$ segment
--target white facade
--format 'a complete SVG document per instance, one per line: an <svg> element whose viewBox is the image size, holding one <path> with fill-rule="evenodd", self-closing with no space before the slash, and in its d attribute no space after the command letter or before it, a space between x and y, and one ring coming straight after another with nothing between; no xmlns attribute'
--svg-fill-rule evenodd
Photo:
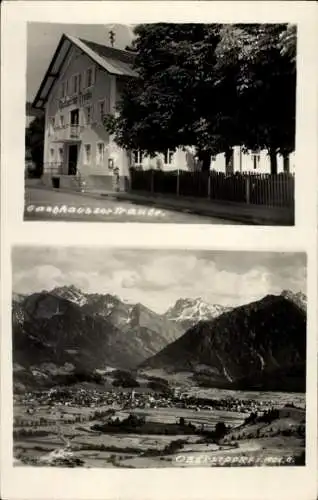
<svg viewBox="0 0 318 500"><path fill-rule="evenodd" d="M153 168L160 168L165 171L176 170L183 170L192 171L199 168L195 158L195 152L193 147L189 147L182 149L177 149L174 153L168 150L165 155L161 154L152 159L139 153L132 156L136 158L136 164L145 170ZM255 154L251 151L247 153L243 152L239 146L233 147L233 172L239 172L270 173L271 171L269 155L265 149ZM221 153L211 158L210 170L226 173L225 153ZM278 173L284 172L283 159L282 155L277 155L277 169ZM290 154L290 172L295 173L295 153Z"/></svg>
<svg viewBox="0 0 318 500"><path fill-rule="evenodd" d="M71 51L62 71L55 83L49 95L45 110L45 137L44 160L44 173L58 173L62 175L79 175L84 178L105 176L114 177L114 167L119 169L119 175L125 177L129 175L129 158L126 152L116 146L103 124L104 115L114 112L116 102L120 96L117 91L116 76L109 74L91 61L89 57L74 46Z"/></svg>

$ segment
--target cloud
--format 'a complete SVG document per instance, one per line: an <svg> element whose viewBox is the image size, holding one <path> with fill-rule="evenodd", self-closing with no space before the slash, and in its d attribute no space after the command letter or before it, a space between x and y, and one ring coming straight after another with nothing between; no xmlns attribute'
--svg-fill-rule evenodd
<svg viewBox="0 0 318 500"><path fill-rule="evenodd" d="M259 299L270 293L279 294L283 289L300 290L305 291L306 281L305 254L289 254L257 252L221 252L159 251L125 250L82 247L78 248L35 248L22 247L13 249L13 287L16 292L29 293L64 285L74 285L88 293L111 293L131 302L140 302L159 312L163 312L181 297L195 298L200 297L208 302L226 305L238 305Z"/></svg>
<svg viewBox="0 0 318 500"><path fill-rule="evenodd" d="M61 270L54 266L50 265L37 265L32 268L26 269L17 273L13 273L13 289L18 289L20 293L28 293L32 292L41 291L45 289L51 289L58 286L62 283L64 278Z"/></svg>

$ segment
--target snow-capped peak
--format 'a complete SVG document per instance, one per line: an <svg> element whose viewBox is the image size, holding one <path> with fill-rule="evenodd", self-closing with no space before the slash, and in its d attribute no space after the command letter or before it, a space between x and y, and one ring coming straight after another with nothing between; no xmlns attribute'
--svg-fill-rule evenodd
<svg viewBox="0 0 318 500"><path fill-rule="evenodd" d="M289 290L283 290L281 294L282 296L291 301L295 304L300 308L304 310L306 310L307 306L307 298L305 294L300 291L298 292L293 292Z"/></svg>
<svg viewBox="0 0 318 500"><path fill-rule="evenodd" d="M70 286L65 286L56 288L50 293L53 295L63 298L80 306L82 306L87 303L87 298L83 292L79 289L72 285Z"/></svg>
<svg viewBox="0 0 318 500"><path fill-rule="evenodd" d="M192 299L188 298L182 299L177 300L174 306L169 309L166 313L166 317L171 320L179 322L189 322L194 323L198 322L202 320L206 320L214 318L225 312L230 309L223 306L215 304L208 304L207 302L203 301L201 297Z"/></svg>

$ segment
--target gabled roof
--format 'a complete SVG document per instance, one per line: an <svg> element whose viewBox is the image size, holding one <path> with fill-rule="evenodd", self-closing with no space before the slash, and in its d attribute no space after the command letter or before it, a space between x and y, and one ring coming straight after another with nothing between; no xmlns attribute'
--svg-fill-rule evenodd
<svg viewBox="0 0 318 500"><path fill-rule="evenodd" d="M34 100L32 107L36 109L43 109L56 80L59 77L64 64L73 46L78 48L100 67L109 73L117 76L138 77L137 73L133 68L135 54L127 51L117 49L81 39L71 35L63 34L57 47L50 64Z"/></svg>

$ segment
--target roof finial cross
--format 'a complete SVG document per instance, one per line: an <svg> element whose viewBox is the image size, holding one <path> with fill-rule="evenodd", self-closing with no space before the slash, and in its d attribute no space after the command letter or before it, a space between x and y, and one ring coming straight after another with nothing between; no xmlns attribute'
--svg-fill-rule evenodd
<svg viewBox="0 0 318 500"><path fill-rule="evenodd" d="M115 38L115 34L113 30L110 30L109 33L109 37L112 48L114 46Z"/></svg>

